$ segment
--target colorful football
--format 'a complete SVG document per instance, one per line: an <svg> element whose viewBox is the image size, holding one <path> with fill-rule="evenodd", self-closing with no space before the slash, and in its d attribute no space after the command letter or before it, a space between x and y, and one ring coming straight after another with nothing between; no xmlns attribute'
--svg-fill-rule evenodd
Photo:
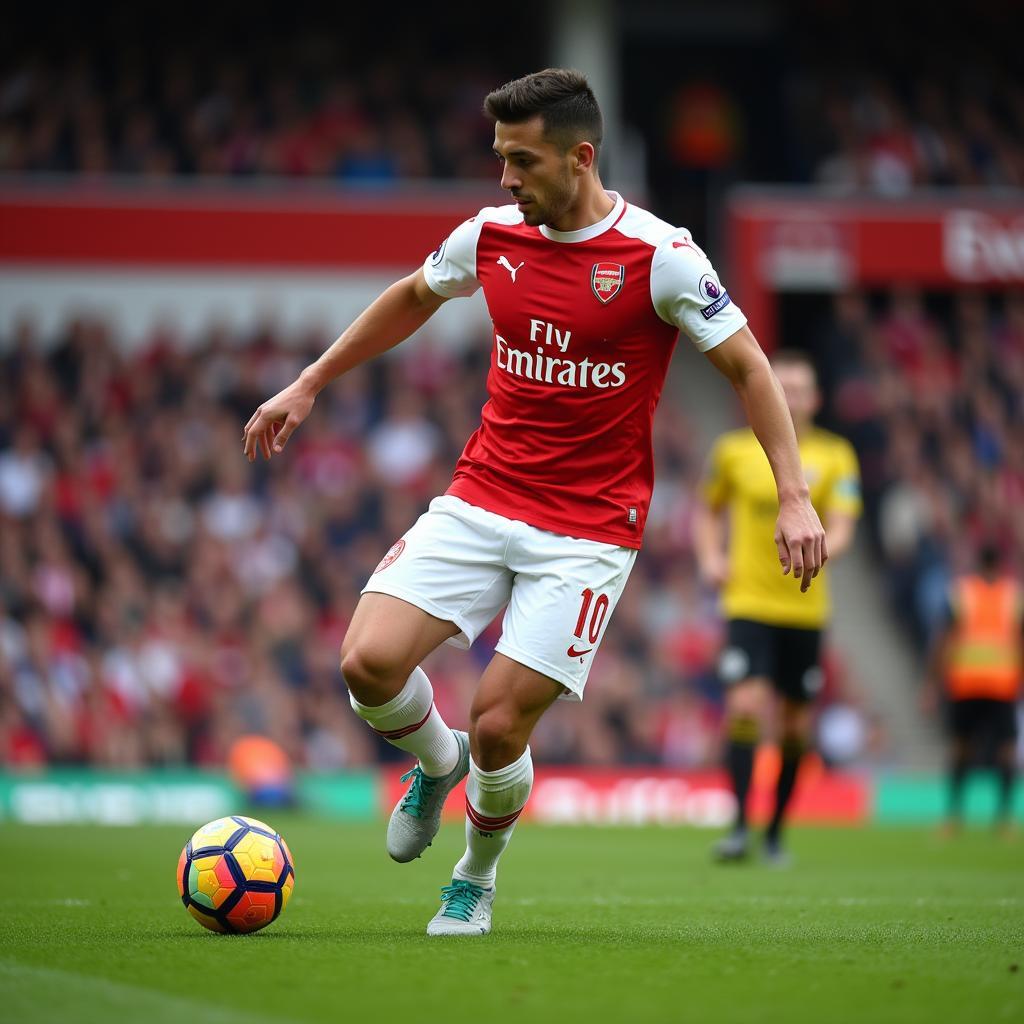
<svg viewBox="0 0 1024 1024"><path fill-rule="evenodd" d="M285 840L265 823L253 818L236 815L215 820L197 830L182 850L177 866L177 883L180 898L190 914L206 928L219 933L251 933L264 927L276 919L287 905L294 887L295 876L293 859Z"/></svg>

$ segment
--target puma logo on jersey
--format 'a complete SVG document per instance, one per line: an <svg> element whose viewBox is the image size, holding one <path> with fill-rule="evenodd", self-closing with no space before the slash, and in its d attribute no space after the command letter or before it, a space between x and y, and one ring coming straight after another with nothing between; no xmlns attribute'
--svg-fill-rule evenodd
<svg viewBox="0 0 1024 1024"><path fill-rule="evenodd" d="M512 282L515 283L517 273L520 268L525 265L525 261L521 262L518 266L513 267L505 256L503 255L498 258L496 262L510 273Z"/></svg>

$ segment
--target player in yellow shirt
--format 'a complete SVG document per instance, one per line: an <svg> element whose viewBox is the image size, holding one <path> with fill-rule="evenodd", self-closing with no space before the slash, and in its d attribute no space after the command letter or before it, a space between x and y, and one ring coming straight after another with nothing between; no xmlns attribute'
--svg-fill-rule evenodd
<svg viewBox="0 0 1024 1024"><path fill-rule="evenodd" d="M820 577L810 589L780 571L774 530L778 507L771 468L753 433L747 429L729 432L718 439L710 456L694 526L695 550L702 579L721 590L721 606L727 621L727 640L719 660L719 675L726 689L726 762L738 807L734 827L713 849L718 860L738 860L747 856L750 847L746 807L761 724L769 712L773 690L779 701L778 738L782 754L775 808L764 838L764 856L777 864L786 861L780 840L785 812L794 788L798 766L810 739L811 703L821 684L820 653L822 632L831 614L826 577ZM803 470L814 506L824 524L830 560L841 554L850 545L861 508L859 472L855 452L847 440L813 425L820 401L814 364L802 353L782 350L770 360L783 389L796 431Z"/></svg>

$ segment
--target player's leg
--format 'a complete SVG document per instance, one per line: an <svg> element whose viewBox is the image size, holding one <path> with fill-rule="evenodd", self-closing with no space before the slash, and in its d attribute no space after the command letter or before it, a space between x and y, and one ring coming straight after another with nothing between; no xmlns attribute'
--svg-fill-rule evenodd
<svg viewBox="0 0 1024 1024"><path fill-rule="evenodd" d="M419 667L420 660L460 630L454 623L440 619L405 601L385 594L370 592L361 596L341 648L341 672L350 691L352 707L376 732L395 746L416 756L428 775L444 775L455 767L460 753L454 735L442 720L433 704L433 694L429 680Z"/></svg>
<svg viewBox="0 0 1024 1024"><path fill-rule="evenodd" d="M1016 773L1017 737L1016 704L1012 701L993 701L993 730L995 738L995 756L996 768L999 781L999 792L995 824L998 830L1007 831L1012 827L1013 796Z"/></svg>
<svg viewBox="0 0 1024 1024"><path fill-rule="evenodd" d="M435 707L431 682L418 663L435 648L460 631L454 623L437 618L403 600L381 593L365 593L360 599L342 647L341 670L349 689L352 708L374 731L392 745L415 756L418 762L403 780L412 782L394 810L387 829L386 844L390 857L405 863L421 855L437 833L443 802L468 771L468 739L450 729Z"/></svg>
<svg viewBox="0 0 1024 1024"><path fill-rule="evenodd" d="M511 576L499 560L505 541L466 504L447 497L433 500L429 509L385 557L367 583L342 647L342 673L350 689L353 709L380 735L395 746L416 756L417 762L403 778L410 785L390 817L386 845L392 858L405 863L421 855L438 831L444 799L469 771L469 736L449 730L434 704L432 686L418 663L443 641L467 647L509 598Z"/></svg>
<svg viewBox="0 0 1024 1024"><path fill-rule="evenodd" d="M472 704L470 722L471 764L467 788L467 850L455 869L454 875L486 886L493 886L497 864L532 788L533 770L528 740L541 716L563 692L562 684L497 652L486 670Z"/></svg>
<svg viewBox="0 0 1024 1024"><path fill-rule="evenodd" d="M972 754L972 734L974 730L972 708L972 702L967 700L950 700L947 709L949 733L950 737L947 791L947 816L944 828L947 833L955 833L962 827L963 817L963 794Z"/></svg>
<svg viewBox="0 0 1024 1024"><path fill-rule="evenodd" d="M1013 807L1013 798L1016 775L1016 744L1012 742L1004 742L997 746L996 753L996 765L999 782L999 792L995 823L998 830L1007 831L1011 828Z"/></svg>
<svg viewBox="0 0 1024 1024"><path fill-rule="evenodd" d="M725 722L726 736L724 760L736 803L736 813L730 832L715 844L713 850L716 858L723 861L739 860L747 856L749 847L748 812L747 804L753 776L754 762L764 720L771 700L771 681L765 676L753 676L730 686L726 693L725 704Z"/></svg>
<svg viewBox="0 0 1024 1024"><path fill-rule="evenodd" d="M497 865L532 788L533 769L528 740L540 716L559 696L581 701L591 665L635 559L637 551L608 544L563 537L517 523L507 552L508 566L516 576L496 652L483 677L471 710L472 758L467 786L466 851L454 869L452 884L443 890L441 908L428 927L428 934L485 934L489 929Z"/></svg>
<svg viewBox="0 0 1024 1024"><path fill-rule="evenodd" d="M747 803L753 775L754 759L771 698L770 676L773 666L768 626L746 620L731 620L728 624L727 642L718 660L719 679L725 688L724 719L725 740L724 749L724 762L736 802L736 813L730 832L714 844L712 853L719 861L733 861L745 858L749 850L748 812Z"/></svg>
<svg viewBox="0 0 1024 1024"><path fill-rule="evenodd" d="M765 835L764 853L767 859L781 865L787 861L781 844L782 830L795 787L801 761L809 745L812 718L811 703L821 688L822 676L820 665L821 631L811 629L781 628L775 630L777 669L775 684L780 697L779 731L780 769L776 784L775 804Z"/></svg>
<svg viewBox="0 0 1024 1024"><path fill-rule="evenodd" d="M779 738L780 762L773 812L765 833L764 853L767 859L780 865L786 862L781 843L782 831L787 811L794 791L800 765L809 745L812 715L809 704L784 698L780 702Z"/></svg>
<svg viewBox="0 0 1024 1024"><path fill-rule="evenodd" d="M508 843L533 786L533 764L527 740L541 716L563 691L561 684L498 653L484 673L471 709L470 736L472 755L466 789L466 850L453 870L452 884L442 889L442 906L428 926L428 935L483 934L489 931L498 862Z"/></svg>

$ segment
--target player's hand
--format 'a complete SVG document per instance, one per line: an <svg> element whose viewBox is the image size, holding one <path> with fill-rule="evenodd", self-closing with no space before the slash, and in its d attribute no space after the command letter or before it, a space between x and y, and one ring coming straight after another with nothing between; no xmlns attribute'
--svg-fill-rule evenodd
<svg viewBox="0 0 1024 1024"><path fill-rule="evenodd" d="M806 592L828 558L825 531L815 510L808 497L804 496L782 502L774 535L784 575L792 572L794 578L801 580L801 592Z"/></svg>
<svg viewBox="0 0 1024 1024"><path fill-rule="evenodd" d="M708 586L716 590L722 588L729 580L729 563L726 555L717 552L716 556L701 558L699 566L699 573L702 581Z"/></svg>
<svg viewBox="0 0 1024 1024"><path fill-rule="evenodd" d="M273 453L281 453L294 430L305 420L312 408L315 399L316 391L307 385L300 378L258 408L245 426L243 433L244 454L250 462L255 461L258 449L268 461Z"/></svg>

